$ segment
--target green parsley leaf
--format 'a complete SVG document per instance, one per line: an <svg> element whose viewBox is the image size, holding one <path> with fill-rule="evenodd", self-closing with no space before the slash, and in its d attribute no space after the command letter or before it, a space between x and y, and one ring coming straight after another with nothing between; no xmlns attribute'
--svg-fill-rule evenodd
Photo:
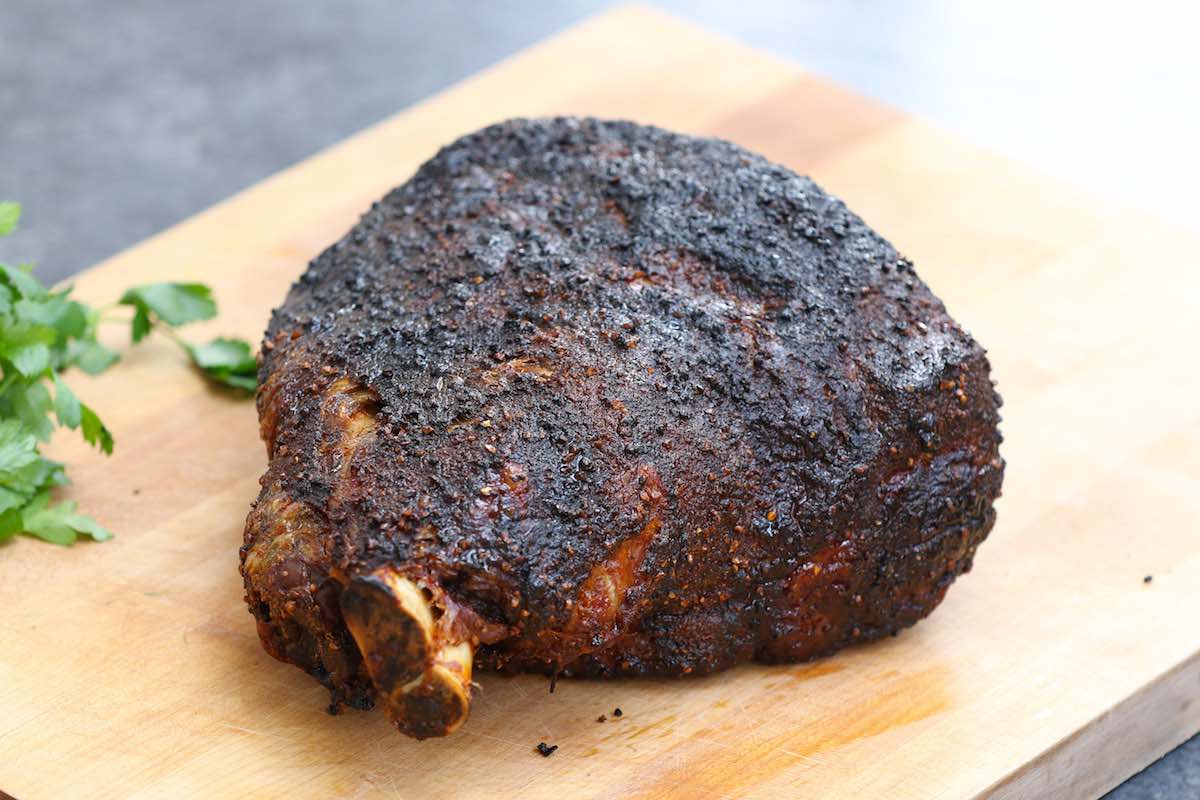
<svg viewBox="0 0 1200 800"><path fill-rule="evenodd" d="M7 419L0 422L0 482L8 483L2 479L40 458L36 452L37 438L16 419Z"/></svg>
<svg viewBox="0 0 1200 800"><path fill-rule="evenodd" d="M32 275L28 266L14 267L0 262L0 280L3 281L21 297L32 299L37 299L46 295L46 290L36 278Z"/></svg>
<svg viewBox="0 0 1200 800"><path fill-rule="evenodd" d="M82 432L84 439L90 444L96 446L108 456L112 453L114 442L111 433L98 416L95 411L85 404L80 403Z"/></svg>
<svg viewBox="0 0 1200 800"><path fill-rule="evenodd" d="M0 482L0 511L5 511L10 508L25 506L38 492L57 486L69 483L60 464L35 453L36 458L28 464L4 475Z"/></svg>
<svg viewBox="0 0 1200 800"><path fill-rule="evenodd" d="M203 346L189 346L188 351L194 363L211 380L221 385L248 392L254 392L257 387L257 362L249 344L243 340L220 337Z"/></svg>
<svg viewBox="0 0 1200 800"><path fill-rule="evenodd" d="M34 433L39 441L48 441L55 427L48 417L53 404L49 392L41 382L35 383L15 383L5 394L12 411L21 422Z"/></svg>
<svg viewBox="0 0 1200 800"><path fill-rule="evenodd" d="M18 350L12 351L11 360L15 368L27 377L39 376L48 369L52 362L52 355L49 347L43 344L36 343L25 346Z"/></svg>
<svg viewBox="0 0 1200 800"><path fill-rule="evenodd" d="M225 368L236 372L243 372L257 369L257 363L249 344L243 340L219 337L205 345L193 347L191 351L194 360L201 369Z"/></svg>
<svg viewBox="0 0 1200 800"><path fill-rule="evenodd" d="M131 288L120 299L119 304L132 306L136 309L134 341L141 339L148 330L151 313L161 321L173 327L196 321L210 319L216 315L216 305L212 298L212 291L207 285L196 283L154 283Z"/></svg>
<svg viewBox="0 0 1200 800"><path fill-rule="evenodd" d="M206 371L205 373L210 379L218 384L244 392L252 394L257 390L257 378L254 376L240 375L217 370L219 371Z"/></svg>
<svg viewBox="0 0 1200 800"><path fill-rule="evenodd" d="M75 513L63 513L59 515L63 523L82 535L90 536L93 540L99 542L111 539L114 535L96 521L87 516Z"/></svg>
<svg viewBox="0 0 1200 800"><path fill-rule="evenodd" d="M55 412L60 425L73 429L78 428L81 422L82 406L77 397L69 387L64 383L59 375L54 374L55 396Z"/></svg>
<svg viewBox="0 0 1200 800"><path fill-rule="evenodd" d="M12 322L7 314L0 323L0 363L4 368L5 378L9 377L14 371L21 376L35 379L41 377L55 361L55 353L52 347L59 337L54 328L25 321Z"/></svg>
<svg viewBox="0 0 1200 800"><path fill-rule="evenodd" d="M93 375L100 374L120 358L117 353L93 340L74 340L69 343L66 351L64 367L69 366L77 366L86 373Z"/></svg>
<svg viewBox="0 0 1200 800"><path fill-rule="evenodd" d="M18 509L29 501L29 497L27 494L15 491L5 486L0 485L0 512L5 513L12 509ZM0 534L0 539L4 538L3 534Z"/></svg>
<svg viewBox="0 0 1200 800"><path fill-rule="evenodd" d="M21 204L10 201L0 201L0 236L5 236L12 232L16 227L20 217L21 211Z"/></svg>
<svg viewBox="0 0 1200 800"><path fill-rule="evenodd" d="M21 528L21 511L18 507L7 506L5 510L0 514L0 542L16 533L20 532ZM0 493L4 493L3 487L0 487Z"/></svg>
<svg viewBox="0 0 1200 800"><path fill-rule="evenodd" d="M58 337L64 339L84 336L88 326L88 316L86 308L81 304L69 298L65 291L57 294L47 295L39 299L21 299L12 304L12 308L17 320L34 325L48 327L54 330Z"/></svg>
<svg viewBox="0 0 1200 800"><path fill-rule="evenodd" d="M77 514L75 501L65 501L54 506L49 506L49 493L41 493L22 510L21 517L21 530L51 543L69 545L75 542L79 535L86 535L97 541L102 541L112 538L112 534L90 518Z"/></svg>
<svg viewBox="0 0 1200 800"><path fill-rule="evenodd" d="M134 343L138 343L149 334L152 326L151 320L148 312L144 307L138 306L131 324L131 338Z"/></svg>

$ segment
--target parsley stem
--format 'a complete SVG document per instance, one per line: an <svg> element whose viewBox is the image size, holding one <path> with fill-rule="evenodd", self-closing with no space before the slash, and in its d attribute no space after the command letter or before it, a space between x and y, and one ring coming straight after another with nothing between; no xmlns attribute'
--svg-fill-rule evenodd
<svg viewBox="0 0 1200 800"><path fill-rule="evenodd" d="M157 324L151 329L160 332L177 344L187 354L191 357L192 351L192 346L176 333L172 328L161 324Z"/></svg>

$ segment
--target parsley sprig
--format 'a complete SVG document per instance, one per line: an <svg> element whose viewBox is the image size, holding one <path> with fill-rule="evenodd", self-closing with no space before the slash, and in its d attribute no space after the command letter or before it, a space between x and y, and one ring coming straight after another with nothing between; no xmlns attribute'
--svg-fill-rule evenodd
<svg viewBox="0 0 1200 800"><path fill-rule="evenodd" d="M113 452L113 436L93 409L77 397L61 376L73 367L93 375L104 371L118 360L118 354L97 341L98 325L112 321L122 307L132 308L133 316L127 319L134 344L158 330L184 349L194 366L209 380L243 394L255 391L256 365L250 346L242 340L219 338L199 347L186 342L172 329L189 323L213 318L217 311L210 287L196 283L153 283L128 289L115 304L98 310L71 298L71 288L49 290L32 275L30 265L12 266L0 262L0 541L21 532L57 544L70 545L83 535L100 542L113 535L94 520L78 513L74 501L51 503L53 488L69 484L63 465L42 455L40 448L59 426L79 430L84 440L106 454ZM13 232L20 218L20 204L0 201L0 237Z"/></svg>

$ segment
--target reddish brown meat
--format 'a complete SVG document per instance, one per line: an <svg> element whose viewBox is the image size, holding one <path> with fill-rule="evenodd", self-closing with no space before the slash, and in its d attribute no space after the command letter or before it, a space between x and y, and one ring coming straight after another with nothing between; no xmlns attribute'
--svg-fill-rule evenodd
<svg viewBox="0 0 1200 800"><path fill-rule="evenodd" d="M466 717L472 667L591 675L701 675L748 659L795 662L895 632L931 612L991 528L1002 476L997 407L984 352L955 322L895 250L816 184L730 144L617 122L558 119L508 122L465 137L440 153L312 264L272 319L264 344L258 405L270 463L242 550L248 601L268 651L309 671L331 688L334 706L381 703L402 731L421 737L449 733Z"/></svg>

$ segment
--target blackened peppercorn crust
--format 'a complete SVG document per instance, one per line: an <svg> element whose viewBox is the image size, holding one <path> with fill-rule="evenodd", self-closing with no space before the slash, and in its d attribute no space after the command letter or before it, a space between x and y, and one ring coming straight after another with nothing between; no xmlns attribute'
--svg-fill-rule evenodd
<svg viewBox="0 0 1200 800"><path fill-rule="evenodd" d="M272 318L264 342L257 408L271 461L241 549L247 597L267 650L310 671L331 689L334 703L366 707L386 693L346 627L346 607L366 620L361 597L348 607L342 592L355 578L385 572L408 575L430 603L436 641L468 642L477 667L574 675L701 675L747 659L796 662L895 632L931 612L992 527L1002 478L998 407L985 354L889 244L812 181L731 144L623 122L561 118L505 121L451 143L369 211L350 233L315 259ZM437 729L397 722L413 735L437 735Z"/></svg>

